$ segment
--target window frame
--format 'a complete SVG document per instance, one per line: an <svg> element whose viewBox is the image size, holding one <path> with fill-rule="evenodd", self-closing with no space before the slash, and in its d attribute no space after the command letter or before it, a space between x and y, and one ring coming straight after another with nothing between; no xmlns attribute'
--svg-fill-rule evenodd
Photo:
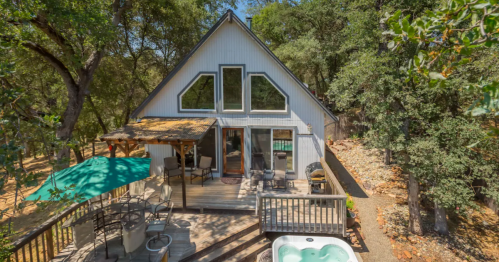
<svg viewBox="0 0 499 262"><path fill-rule="evenodd" d="M287 171L291 174L294 174L296 169L296 136L297 132L295 127L278 127L258 126L249 126L251 133L253 129L263 129L270 130L271 152L271 166L266 169L266 173L272 172L273 168L274 159L273 138L274 140L273 131L276 130L291 130L292 132L292 143L293 147L292 152L292 169ZM252 160L252 158L251 160L252 154L252 149L251 145L252 141L250 141L249 153L250 159L250 164ZM250 133L250 139L252 138Z"/></svg>
<svg viewBox="0 0 499 262"><path fill-rule="evenodd" d="M288 114L289 112L289 97L285 91L277 85L273 79L264 72L249 72L248 74L249 98L249 113L252 114ZM251 77L253 77L254 76L261 76L265 77L280 94L284 96L285 100L285 109L283 110L264 110L252 109L251 106L252 95L251 94L252 89L251 82Z"/></svg>
<svg viewBox="0 0 499 262"><path fill-rule="evenodd" d="M217 72L200 72L179 92L178 97L178 104L177 108L179 113L186 112L190 113L194 112L201 113L215 113L217 110ZM182 96L203 76L213 76L214 80L213 82L214 102L214 108L212 109L186 109L182 108Z"/></svg>
<svg viewBox="0 0 499 262"><path fill-rule="evenodd" d="M228 64L226 65L219 65L220 69L220 108L221 106L220 111L223 113L244 113L246 112L245 108L246 106L245 85L246 80L245 75L245 65L232 65ZM240 68L241 70L241 96L242 108L237 110L233 109L224 109L224 93L223 76L223 72L224 68Z"/></svg>
<svg viewBox="0 0 499 262"><path fill-rule="evenodd" d="M216 144L215 151L215 157L218 158L213 160L215 163L215 168L211 170L215 173L219 172L219 160L218 162L219 154L219 149L220 145L218 143L219 139L218 134L219 134L219 130L218 126L212 126L211 129L212 127L215 131L215 146ZM190 169L192 171L197 169L197 165L200 163L197 163L197 148L198 144L197 143L193 146L194 158L194 167L195 168L191 169L188 167L186 167L186 170ZM172 145L171 150L172 148L172 156L176 156L176 150L175 150Z"/></svg>

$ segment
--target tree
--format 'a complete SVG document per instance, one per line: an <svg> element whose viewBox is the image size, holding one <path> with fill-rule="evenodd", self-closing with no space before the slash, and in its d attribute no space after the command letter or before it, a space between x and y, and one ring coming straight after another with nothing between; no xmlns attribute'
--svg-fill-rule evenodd
<svg viewBox="0 0 499 262"><path fill-rule="evenodd" d="M338 1L324 1L304 1L299 3L294 1L284 1L271 3L262 8L253 18L253 30L286 65L304 82L308 83L311 89L322 95L326 92L331 81L344 63L344 54L341 49L343 38L342 31L347 25L347 21L343 14L342 3Z"/></svg>
<svg viewBox="0 0 499 262"><path fill-rule="evenodd" d="M96 69L105 54L106 45L113 37L114 28L120 24L122 13L132 5L131 1L110 0L106 1L49 1L42 3L34 0L20 2L4 0L0 2L1 31L0 39L18 44L18 48L24 48L35 53L44 59L46 63L55 69L66 86L68 98L67 105L62 116L62 122L57 131L57 137L62 141L69 141L83 106L84 100ZM56 154L59 160L65 157L69 157L69 147L65 146Z"/></svg>
<svg viewBox="0 0 499 262"><path fill-rule="evenodd" d="M426 15L410 21L411 15L403 17L401 11L397 11L392 15L386 14L384 21L390 25L390 30L385 33L394 37L388 46L393 50L398 50L408 43L416 43L420 49L418 53L410 62L407 67L408 79L418 82L422 78L428 79L431 86L445 86L451 78L467 64L476 59L481 50L489 48L497 50L499 41L499 3L495 0L453 0L446 3L437 11L428 11ZM463 87L471 91L481 90L482 95L471 104L468 110L473 116L480 116L488 113L490 117L499 117L499 82L492 80L485 74L480 80ZM489 125L490 130L489 137L499 136L499 128Z"/></svg>
<svg viewBox="0 0 499 262"><path fill-rule="evenodd" d="M483 180L492 185L496 184L498 179L496 174L498 170L498 163L494 160L486 160L481 153L468 147L471 142L483 139L487 135L476 122L460 117L455 118L450 115L437 123L433 123L423 136L415 139L408 150L411 156L411 171L420 181L424 181L430 189L426 193L435 204L435 231L445 235L449 234L446 217L446 209L456 211L465 210L469 207L477 208L475 201L475 193L472 183L477 180ZM497 192L494 187L486 188L487 194L497 199ZM490 146L497 146L490 143L489 148L481 148L487 150L491 150Z"/></svg>

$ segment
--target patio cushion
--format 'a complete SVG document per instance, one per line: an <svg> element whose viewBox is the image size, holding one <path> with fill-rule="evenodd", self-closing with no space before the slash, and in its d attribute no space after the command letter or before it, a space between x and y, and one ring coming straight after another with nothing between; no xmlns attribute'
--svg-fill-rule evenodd
<svg viewBox="0 0 499 262"><path fill-rule="evenodd" d="M174 170L169 170L167 174L169 175L167 176L178 176L182 174L180 173L182 173L180 169L172 169Z"/></svg>
<svg viewBox="0 0 499 262"><path fill-rule="evenodd" d="M273 180L277 181L280 180L285 180L285 171L281 170L276 170L275 173Z"/></svg>
<svg viewBox="0 0 499 262"><path fill-rule="evenodd" d="M211 167L212 159L213 158L209 157L202 156L200 160L199 167L201 169L209 168Z"/></svg>
<svg viewBox="0 0 499 262"><path fill-rule="evenodd" d="M323 177L315 177L310 180L315 181L322 181L326 179Z"/></svg>
<svg viewBox="0 0 499 262"><path fill-rule="evenodd" d="M164 231L164 230L166 226L166 221L162 221L157 220L153 221L147 226L146 233L155 232L160 232Z"/></svg>
<svg viewBox="0 0 499 262"><path fill-rule="evenodd" d="M152 213L154 213L162 211L167 210L168 207L165 205L160 205L152 204L149 206L148 207Z"/></svg>
<svg viewBox="0 0 499 262"><path fill-rule="evenodd" d="M196 170L195 170L191 172L191 177L192 175L197 176L202 176L203 174L202 175L203 170L202 169L198 169Z"/></svg>

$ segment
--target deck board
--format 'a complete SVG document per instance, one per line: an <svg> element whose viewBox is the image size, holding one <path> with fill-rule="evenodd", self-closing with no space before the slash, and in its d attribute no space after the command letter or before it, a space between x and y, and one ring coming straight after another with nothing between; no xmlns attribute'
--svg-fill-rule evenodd
<svg viewBox="0 0 499 262"><path fill-rule="evenodd" d="M170 247L170 255L168 262L176 262L181 259L212 245L244 229L253 225L257 222L257 217L250 215L210 214L184 214L178 213L173 215L172 222L163 232L172 236L173 241ZM72 244L56 256L51 262L74 261L80 262L87 261L94 261L93 244L89 244L77 251ZM119 261L129 261L129 256L125 256L123 247L120 244L120 238L118 233L110 234L108 242L109 253L119 255ZM156 253L149 253L144 247L145 242L137 251L132 253L132 261L149 261L149 255L151 255L151 261ZM104 253L104 247L102 243L102 239L97 239L97 256L102 256Z"/></svg>
<svg viewBox="0 0 499 262"><path fill-rule="evenodd" d="M237 185L228 185L223 183L220 178L209 179L204 182L204 186L202 188L200 177L192 181L193 184L190 184L190 177L186 176L187 207L198 209L202 208L209 209L224 209L247 210L256 210L256 191L252 190L249 185L250 180L244 178L241 184ZM264 192L271 192L279 194L308 194L308 180L290 180L290 186L287 191L273 191L268 188ZM177 177L170 179L170 185L173 187L172 200L177 208L182 206L182 194L181 179ZM163 180L159 178L154 177L148 179L147 186L150 189L155 191L150 198L153 201L157 201Z"/></svg>

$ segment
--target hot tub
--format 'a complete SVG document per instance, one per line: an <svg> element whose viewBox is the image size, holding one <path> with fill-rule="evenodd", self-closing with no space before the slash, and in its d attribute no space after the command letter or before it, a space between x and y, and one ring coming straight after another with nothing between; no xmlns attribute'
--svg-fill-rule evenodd
<svg viewBox="0 0 499 262"><path fill-rule="evenodd" d="M282 236L275 240L272 245L272 256L274 262L345 262L358 262L358 261L350 245L341 239L330 237L318 237L296 236Z"/></svg>

